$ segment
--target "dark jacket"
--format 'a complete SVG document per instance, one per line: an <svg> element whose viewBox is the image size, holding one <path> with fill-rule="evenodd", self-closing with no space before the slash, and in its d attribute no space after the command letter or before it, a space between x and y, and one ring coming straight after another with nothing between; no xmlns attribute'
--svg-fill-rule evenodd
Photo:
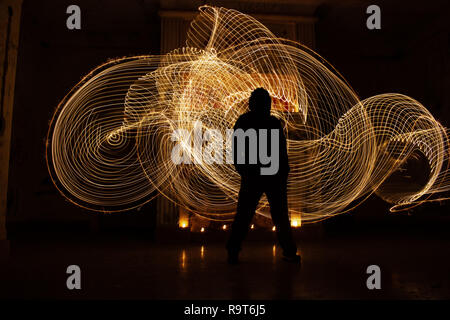
<svg viewBox="0 0 450 320"><path fill-rule="evenodd" d="M270 154L271 146L270 129L277 129L279 133L279 138L278 142L279 148L278 152L279 166L278 171L274 176L283 177L287 177L290 169L289 167L286 140L281 122L281 121L275 117L268 114L255 111L249 111L249 112L242 114L235 123L234 130L241 129L245 131L252 128L257 132L257 142L258 158L256 164L249 164L249 160L248 156L249 152L249 145L250 139L246 139L245 150L246 159L245 164L237 164L237 154L236 150L237 138L233 136L233 144L232 142L234 164L237 171L243 177L256 177L261 176L261 167L270 167L270 164L263 165L260 161L259 154L259 142L261 138L259 133L259 129L267 129L267 134L268 156L273 159L273 155Z"/></svg>

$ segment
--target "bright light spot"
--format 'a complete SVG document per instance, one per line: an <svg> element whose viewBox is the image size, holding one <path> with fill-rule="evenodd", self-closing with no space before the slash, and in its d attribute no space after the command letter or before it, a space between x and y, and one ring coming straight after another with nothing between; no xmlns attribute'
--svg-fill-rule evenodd
<svg viewBox="0 0 450 320"><path fill-rule="evenodd" d="M227 229L227 225L223 225L222 229L223 227L223 230L225 230Z"/></svg>
<svg viewBox="0 0 450 320"><path fill-rule="evenodd" d="M254 224L252 224L251 227L251 229L254 229Z"/></svg>
<svg viewBox="0 0 450 320"><path fill-rule="evenodd" d="M301 227L302 222L301 217L301 215L299 214L295 214L291 215L291 226L295 228L300 227Z"/></svg>
<svg viewBox="0 0 450 320"><path fill-rule="evenodd" d="M180 220L179 225L180 228L184 228L183 229L188 227L188 222L183 220Z"/></svg>
<svg viewBox="0 0 450 320"><path fill-rule="evenodd" d="M275 231L277 229L275 228L277 227L273 226L272 231Z"/></svg>
<svg viewBox="0 0 450 320"><path fill-rule="evenodd" d="M206 231L205 230L205 228L203 227L199 230L202 232Z"/></svg>

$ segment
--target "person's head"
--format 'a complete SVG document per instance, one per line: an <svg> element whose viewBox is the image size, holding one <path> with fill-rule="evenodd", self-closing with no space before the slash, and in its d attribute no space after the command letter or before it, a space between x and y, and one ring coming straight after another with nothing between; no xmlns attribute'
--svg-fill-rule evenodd
<svg viewBox="0 0 450 320"><path fill-rule="evenodd" d="M271 104L271 98L269 92L263 88L257 88L252 92L250 97L249 100L249 107L250 111L254 111L263 114L268 115L270 114Z"/></svg>

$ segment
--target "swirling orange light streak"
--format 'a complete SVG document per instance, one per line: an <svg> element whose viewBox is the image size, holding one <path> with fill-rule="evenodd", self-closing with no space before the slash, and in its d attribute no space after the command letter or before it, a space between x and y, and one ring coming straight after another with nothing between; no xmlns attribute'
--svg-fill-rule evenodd
<svg viewBox="0 0 450 320"><path fill-rule="evenodd" d="M61 193L75 204L96 211L122 211L140 206L157 195L162 194L186 209L210 219L225 220L232 218L236 203L240 180L232 164L173 164L170 156L174 143L171 139L172 131L182 128L191 131L196 121L201 121L205 129L217 129L225 136L240 114L246 111L250 93L257 87L266 87L273 99L272 114L281 119L285 125L291 169L288 184L289 212L301 215L303 222L314 222L349 210L373 192L393 205L393 210L415 205L435 193L449 191L449 154L447 130L418 101L400 94L382 94L361 101L342 77L318 55L297 43L275 37L268 29L250 16L230 9L202 6L188 33L187 46L162 56L142 56L118 59L101 66L85 77L60 104L52 120L47 139L47 161L51 177ZM267 201L263 197L257 213L266 214ZM202 156L190 149L192 159Z"/></svg>

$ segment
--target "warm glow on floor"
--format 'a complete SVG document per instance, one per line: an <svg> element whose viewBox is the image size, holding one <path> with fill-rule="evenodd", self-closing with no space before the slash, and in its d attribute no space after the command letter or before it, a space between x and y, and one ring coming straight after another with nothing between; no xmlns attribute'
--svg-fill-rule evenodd
<svg viewBox="0 0 450 320"><path fill-rule="evenodd" d="M186 266L186 250L184 250L182 251L181 260L181 267L184 269Z"/></svg>

